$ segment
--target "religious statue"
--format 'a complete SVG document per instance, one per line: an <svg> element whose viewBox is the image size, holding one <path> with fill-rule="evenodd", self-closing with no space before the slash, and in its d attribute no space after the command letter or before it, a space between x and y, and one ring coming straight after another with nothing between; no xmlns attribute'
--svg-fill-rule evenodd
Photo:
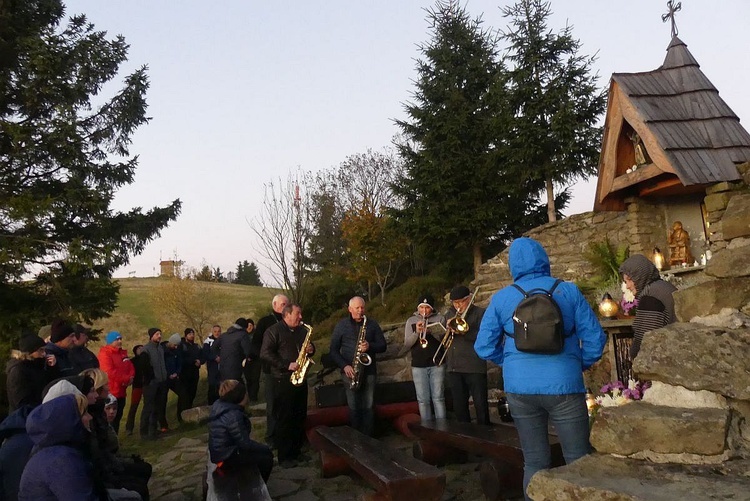
<svg viewBox="0 0 750 501"><path fill-rule="evenodd" d="M692 263L693 259L689 248L690 242L690 238L688 232L684 230L681 221L674 221L672 231L669 237L670 259L670 265L681 265L684 263Z"/></svg>
<svg viewBox="0 0 750 501"><path fill-rule="evenodd" d="M633 132L630 136L631 142L633 143L634 153L635 167L639 167L651 162L646 151L641 138L640 137L637 132Z"/></svg>

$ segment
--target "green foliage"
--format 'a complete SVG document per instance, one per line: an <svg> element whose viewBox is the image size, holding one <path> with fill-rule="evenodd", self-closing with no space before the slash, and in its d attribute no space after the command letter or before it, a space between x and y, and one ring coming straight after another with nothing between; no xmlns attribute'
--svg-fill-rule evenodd
<svg viewBox="0 0 750 501"><path fill-rule="evenodd" d="M620 280L619 266L629 257L629 251L627 246L621 246L616 248L608 239L600 242L591 242L585 255L586 259L592 266L595 272L594 276L589 280L581 284L584 289L599 289L604 288L618 284Z"/></svg>
<svg viewBox="0 0 750 501"><path fill-rule="evenodd" d="M396 121L404 136L397 146L405 164L404 174L393 184L401 206L393 212L407 236L419 247L418 252L428 258L447 259L461 252L472 254L476 262L480 249L493 240L508 240L528 229L523 218L535 207L537 190L531 190L506 170L506 141L512 117L508 111L506 86L507 72L499 58L497 36L482 27L481 19L472 20L458 2L438 2L434 8L426 10L432 38L420 47L423 56L417 63L418 76L412 102L404 106L409 119Z"/></svg>
<svg viewBox="0 0 750 501"><path fill-rule="evenodd" d="M145 211L138 207L123 213L110 208L117 189L133 182L138 159L128 151L133 132L147 122L145 94L149 84L144 66L124 78L124 86L106 101L99 93L102 87L116 76L120 65L127 60L127 45L121 36L108 40L105 32L96 31L84 16L74 16L61 28L64 13L62 2L54 0L0 3L0 223L0 331L5 337L24 326L37 327L57 316L90 324L115 309L118 285L110 279L114 270L128 263L132 255L139 254L180 211L180 201ZM104 103L95 108L93 97Z"/></svg>
<svg viewBox="0 0 750 501"><path fill-rule="evenodd" d="M502 37L510 44L507 59L511 66L509 84L509 105L514 116L512 132L508 137L509 159L518 175L527 179L535 185L538 192L557 184L566 185L578 179L596 174L602 129L595 125L605 108L605 93L597 88L598 75L593 74L594 57L580 55L581 43L572 37L572 27L567 26L557 35L546 26L551 13L550 3L540 0L519 0L512 6L503 8L504 16L511 18L511 25Z"/></svg>
<svg viewBox="0 0 750 501"><path fill-rule="evenodd" d="M234 283L238 284L259 286L263 285L260 277L258 268L255 263L245 260L238 263L235 275Z"/></svg>

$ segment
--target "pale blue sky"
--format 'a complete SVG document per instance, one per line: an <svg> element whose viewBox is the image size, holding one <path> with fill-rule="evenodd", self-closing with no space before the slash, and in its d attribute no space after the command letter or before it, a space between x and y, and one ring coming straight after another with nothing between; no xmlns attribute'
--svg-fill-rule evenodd
<svg viewBox="0 0 750 501"><path fill-rule="evenodd" d="M121 190L116 199L116 209L164 205L176 198L183 199L183 215L115 276L153 276L160 260L176 255L192 267L204 260L228 273L243 259L263 264L253 245L254 236L246 220L254 218L263 197L263 184L299 167L313 171L337 166L349 155L387 146L398 131L392 119L404 117L403 106L414 89L416 45L429 39L424 9L434 2L402 0L248 1L67 0L67 14L83 13L101 30L124 35L131 47L125 72L147 63L151 87L148 93L150 123L137 131L131 151L141 156L135 184ZM612 72L650 71L662 64L671 29L661 21L667 1L553 0L550 27L557 31L569 21L587 54L597 52L601 87L607 85ZM723 97L747 126L750 107L745 89L750 81L750 66L746 62L745 24L750 17L750 3L746 0L682 0L683 8L677 15L679 34ZM510 2L468 0L466 9L474 15L483 14L486 27L503 28L508 25L498 7ZM569 214L590 210L593 203L593 182L577 187Z"/></svg>

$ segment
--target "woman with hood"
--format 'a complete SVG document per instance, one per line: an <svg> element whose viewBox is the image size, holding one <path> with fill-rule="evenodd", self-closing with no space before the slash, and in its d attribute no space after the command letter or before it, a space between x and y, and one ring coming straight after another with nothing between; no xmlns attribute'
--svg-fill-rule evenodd
<svg viewBox="0 0 750 501"><path fill-rule="evenodd" d="M505 333L514 333L514 316L516 307L525 297L516 287L508 286L494 294L483 318L475 346L478 355L503 367L504 390L519 437L524 457L524 492L534 472L551 467L551 455L547 430L549 422L553 424L560 440L565 460L568 464L590 452L589 421L585 398L586 390L582 373L602 357L606 336L593 311L577 286L569 282L560 282L551 295L559 307L563 323L564 339L562 351L554 354L530 353L517 349L514 338ZM510 245L509 256L510 271L515 283L525 291L537 289L550 290L558 280L550 275L550 265L547 253L539 243L529 238L518 238Z"/></svg>
<svg viewBox="0 0 750 501"><path fill-rule="evenodd" d="M435 419L444 419L446 415L446 410L444 394L444 386L446 369L446 365L436 365L433 358L441 343L444 332L445 318L434 310L435 299L429 294L422 294L419 299L417 310L406 322L404 332L404 342L403 351L409 350L411 354L411 363L413 380L415 387L420 416L423 421L433 419L433 406ZM435 329L427 327L438 323L442 328Z"/></svg>
<svg viewBox="0 0 750 501"><path fill-rule="evenodd" d="M45 371L46 357L45 342L35 334L25 333L20 339L17 350L11 350L11 357L6 367L7 381L6 385L10 412L24 405L36 406L42 403L42 392L48 382L49 374Z"/></svg>
<svg viewBox="0 0 750 501"><path fill-rule="evenodd" d="M108 495L103 485L97 485L92 464L87 455L87 421L91 420L87 412L87 399L79 392L51 399L34 409L27 418L26 428L34 444L33 452L22 474L19 491L19 501L47 501L64 500L91 501L108 500Z"/></svg>
<svg viewBox="0 0 750 501"><path fill-rule="evenodd" d="M675 286L661 279L659 271L651 261L641 254L636 254L625 260L619 268L627 289L634 294L638 302L633 327L634 336L630 351L631 359L637 357L645 333L665 326L675 322L673 291L677 290Z"/></svg>

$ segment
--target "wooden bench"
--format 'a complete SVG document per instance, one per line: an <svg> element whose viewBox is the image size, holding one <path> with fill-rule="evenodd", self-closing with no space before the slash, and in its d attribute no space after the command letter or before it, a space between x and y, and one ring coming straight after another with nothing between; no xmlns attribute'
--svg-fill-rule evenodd
<svg viewBox="0 0 750 501"><path fill-rule="evenodd" d="M264 481L256 467L249 467L229 472L222 470L217 473L215 464L211 462L209 457L207 461L207 469L205 473L203 487L204 501L272 501L271 497Z"/></svg>
<svg viewBox="0 0 750 501"><path fill-rule="evenodd" d="M399 501L428 501L441 499L446 485L445 474L437 468L420 461L377 440L367 436L348 426L330 427L322 426L315 429L319 438L315 440L323 452L337 456L345 462L378 492L376 499Z"/></svg>
<svg viewBox="0 0 750 501"><path fill-rule="evenodd" d="M517 431L512 424L499 424L488 426L469 423L462 423L445 419L425 421L411 420L407 423L410 432L419 439L413 446L414 457L431 464L444 464L460 458L467 453L490 458L480 467L480 479L485 496L490 500L518 497L523 495L523 455ZM552 457L552 467L564 465L561 447L556 436L549 435Z"/></svg>

